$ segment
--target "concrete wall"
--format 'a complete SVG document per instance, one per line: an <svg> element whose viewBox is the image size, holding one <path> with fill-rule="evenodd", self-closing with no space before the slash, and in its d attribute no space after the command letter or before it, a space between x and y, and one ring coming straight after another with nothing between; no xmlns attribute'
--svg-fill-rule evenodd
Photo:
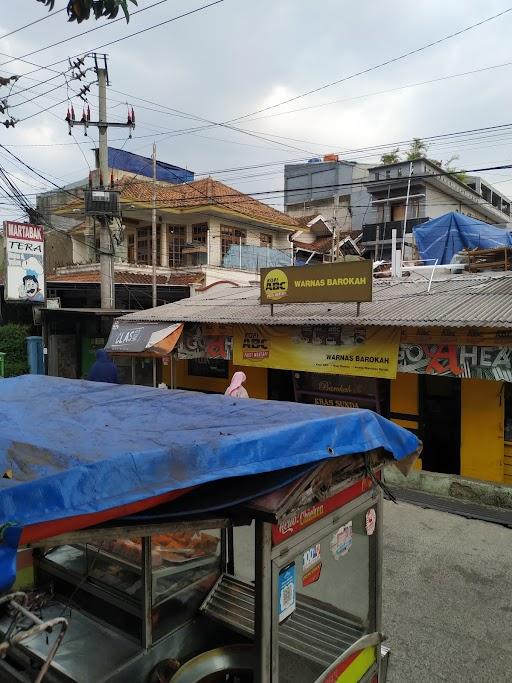
<svg viewBox="0 0 512 683"><path fill-rule="evenodd" d="M431 218L434 218L450 212L456 211L488 223L489 219L474 206L457 201L456 199L436 189L426 186L425 215Z"/></svg>
<svg viewBox="0 0 512 683"><path fill-rule="evenodd" d="M336 213L339 225L354 230L361 229L363 222L376 222L375 211L371 205L371 197L363 185L350 185L355 181L368 179L368 167L340 161L305 164L293 164L285 165L285 196L284 201L287 213L297 216L320 213L327 219L335 218L334 199L335 194L339 197L339 207Z"/></svg>

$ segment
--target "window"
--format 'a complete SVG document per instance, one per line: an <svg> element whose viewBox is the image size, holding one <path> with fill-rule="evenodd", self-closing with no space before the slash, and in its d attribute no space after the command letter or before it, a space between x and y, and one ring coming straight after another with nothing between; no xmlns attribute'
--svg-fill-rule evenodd
<svg viewBox="0 0 512 683"><path fill-rule="evenodd" d="M152 239L151 235L152 231L150 227L140 228L136 232L137 252L137 263L151 265L152 259ZM160 249L160 240L157 232L157 265Z"/></svg>
<svg viewBox="0 0 512 683"><path fill-rule="evenodd" d="M127 240L127 252L128 262L131 263L135 263L135 236L133 233L128 235Z"/></svg>
<svg viewBox="0 0 512 683"><path fill-rule="evenodd" d="M171 225L169 228L169 267L177 267L183 264L183 251L186 241L186 226L182 225Z"/></svg>
<svg viewBox="0 0 512 683"><path fill-rule="evenodd" d="M198 224L192 225L192 242L198 244L206 245L207 239L208 225L205 223Z"/></svg>
<svg viewBox="0 0 512 683"><path fill-rule="evenodd" d="M229 250L232 245L245 245L246 241L246 231L229 226L225 226L221 225L221 249L222 257L226 256Z"/></svg>
<svg viewBox="0 0 512 683"><path fill-rule="evenodd" d="M379 172L375 172L374 175L374 180L379 180L380 175Z"/></svg>
<svg viewBox="0 0 512 683"><path fill-rule="evenodd" d="M272 248L273 237L271 234L261 233L260 234L260 246L263 247L267 247Z"/></svg>
<svg viewBox="0 0 512 683"><path fill-rule="evenodd" d="M206 377L213 378L228 379L229 363L228 361L221 359L206 358L204 359L194 359L188 361L188 372L189 376Z"/></svg>

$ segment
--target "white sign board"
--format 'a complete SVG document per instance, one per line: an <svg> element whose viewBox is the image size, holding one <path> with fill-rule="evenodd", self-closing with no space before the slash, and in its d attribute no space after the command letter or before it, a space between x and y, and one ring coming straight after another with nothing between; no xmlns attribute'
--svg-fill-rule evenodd
<svg viewBox="0 0 512 683"><path fill-rule="evenodd" d="M44 231L42 226L6 221L4 221L4 237L6 248L6 279L5 300L22 303L45 302L44 251Z"/></svg>

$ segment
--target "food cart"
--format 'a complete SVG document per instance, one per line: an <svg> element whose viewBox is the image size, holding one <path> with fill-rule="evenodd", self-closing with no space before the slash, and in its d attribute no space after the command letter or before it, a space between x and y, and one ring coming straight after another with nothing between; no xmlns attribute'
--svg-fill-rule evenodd
<svg viewBox="0 0 512 683"><path fill-rule="evenodd" d="M13 478L0 486L0 510L3 515L19 501L20 547L34 547L36 578L34 590L23 596L6 597L0 608L0 681L34 681L46 665L45 681L70 683L138 681L152 683L280 682L385 681L381 619L382 502L381 469L394 459L410 465L420 445L415 436L368 411L328 409L305 405L297 417L296 405L210 396L135 387L129 395L122 386L92 391L90 383L59 380L59 404L68 411L57 460L43 437L29 449L30 429L19 452L31 452L33 468L30 479L13 470ZM92 393L107 413L100 440L117 425L116 419L139 399L154 427L141 459L129 450L138 483L120 497L121 481L106 488L117 493L109 508L103 507L103 477L128 467L127 447L140 437L140 424L129 441L125 432L114 449L104 441L104 458L93 458L94 444L75 445L72 460L63 455L65 443L88 425L86 414L97 406ZM66 509L60 501L23 511L20 506L27 495L38 502L36 492L55 491L55 477ZM159 432L160 411L181 404L182 410L166 437ZM200 401L207 426L190 429ZM155 444L173 444L163 458ZM87 513L84 501L93 491L96 497ZM39 380L34 387L44 394L50 388ZM5 428L0 427L0 445L7 446ZM82 408L79 424L68 416ZM37 632L26 638L23 633L35 627ZM11 384L11 398L21 388ZM152 468L142 469L149 458ZM18 475L18 486L9 486Z"/></svg>

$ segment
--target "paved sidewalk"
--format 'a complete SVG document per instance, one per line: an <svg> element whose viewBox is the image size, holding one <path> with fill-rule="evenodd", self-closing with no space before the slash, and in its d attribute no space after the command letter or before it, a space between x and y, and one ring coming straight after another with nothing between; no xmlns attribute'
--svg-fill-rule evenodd
<svg viewBox="0 0 512 683"><path fill-rule="evenodd" d="M388 678L389 683L483 682L504 683L512 680L512 529L443 512L425 509L404 503L385 502L385 525L383 623L388 645L392 649Z"/></svg>

